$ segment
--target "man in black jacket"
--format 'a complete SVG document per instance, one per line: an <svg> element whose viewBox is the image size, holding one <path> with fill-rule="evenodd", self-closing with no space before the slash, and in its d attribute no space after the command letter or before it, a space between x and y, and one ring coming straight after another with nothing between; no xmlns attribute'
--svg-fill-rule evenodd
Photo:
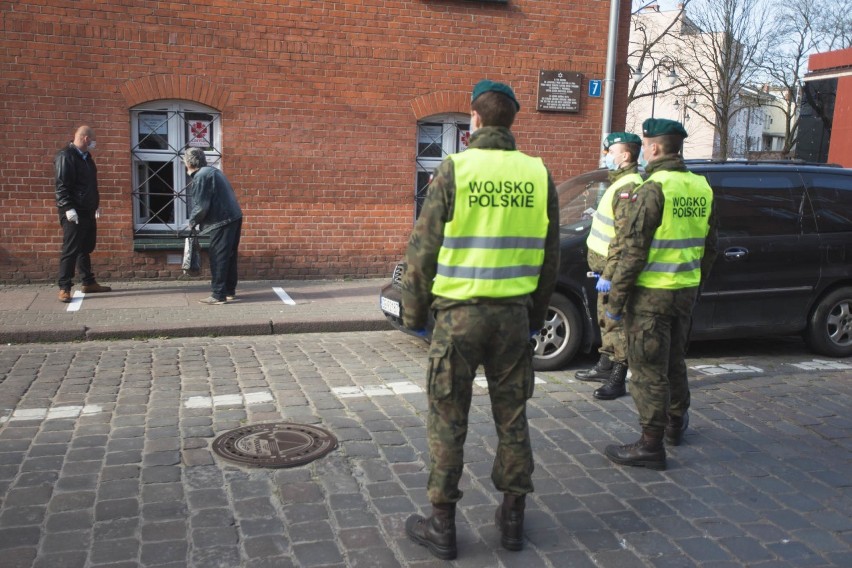
<svg viewBox="0 0 852 568"><path fill-rule="evenodd" d="M55 171L55 191L60 223L63 231L63 244L60 258L58 283L59 287L59 300L64 303L71 302L71 289L75 273L75 267L80 271L83 293L110 292L110 287L98 284L92 271L90 255L96 247L97 225L96 220L99 216L99 196L97 184L97 169L91 154L96 145L95 134L91 127L83 125L77 129L73 141L57 153L54 161Z"/></svg>

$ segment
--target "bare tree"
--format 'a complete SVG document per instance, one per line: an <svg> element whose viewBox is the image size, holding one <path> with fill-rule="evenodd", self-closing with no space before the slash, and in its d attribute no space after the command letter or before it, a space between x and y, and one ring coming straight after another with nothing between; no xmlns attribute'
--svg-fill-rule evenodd
<svg viewBox="0 0 852 568"><path fill-rule="evenodd" d="M709 111L699 116L716 128L718 145L714 145L713 157L719 159L728 158L731 123L736 114L748 106L741 95L744 89L755 77L767 48L771 32L768 3L758 0L692 0L681 33L678 37L683 54L681 70L685 82Z"/></svg>
<svg viewBox="0 0 852 568"><path fill-rule="evenodd" d="M768 80L780 95L769 105L780 109L784 118L784 142L782 151L784 155L789 155L796 142L798 134L798 115L797 96L802 85L802 80L807 69L808 57L820 40L820 32L816 29L823 2L791 0L782 0L776 7L776 32L769 52L762 65Z"/></svg>
<svg viewBox="0 0 852 568"><path fill-rule="evenodd" d="M641 80L631 82L631 86L628 92L628 107L634 100L655 95L659 95L674 91L681 86L681 81L676 81L670 85L655 90L639 88L648 77L659 76L660 72L664 72L668 75L681 66L681 62L671 54L661 58L658 54L666 50L666 46L672 44L672 39L679 33L687 6L691 0L683 0L677 7L677 11L674 17L661 27L650 26L649 21L640 16L645 9L658 9L655 0L639 6L635 5L631 22L633 29L629 46L628 61L633 63L632 72Z"/></svg>
<svg viewBox="0 0 852 568"><path fill-rule="evenodd" d="M830 51L844 49L852 47L852 0L821 1L819 9L814 15L813 27L818 38L817 51Z"/></svg>

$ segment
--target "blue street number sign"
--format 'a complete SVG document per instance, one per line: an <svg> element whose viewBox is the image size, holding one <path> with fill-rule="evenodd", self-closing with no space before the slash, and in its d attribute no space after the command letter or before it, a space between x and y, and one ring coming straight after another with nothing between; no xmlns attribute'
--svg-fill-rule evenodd
<svg viewBox="0 0 852 568"><path fill-rule="evenodd" d="M602 80L589 80L588 85L588 96L593 97L601 97L601 92Z"/></svg>

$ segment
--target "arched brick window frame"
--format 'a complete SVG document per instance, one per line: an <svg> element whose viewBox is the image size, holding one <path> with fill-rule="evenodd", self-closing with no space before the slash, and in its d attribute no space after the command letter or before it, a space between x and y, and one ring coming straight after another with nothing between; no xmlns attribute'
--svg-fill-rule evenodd
<svg viewBox="0 0 852 568"><path fill-rule="evenodd" d="M229 90L200 77L180 75L157 74L130 80L121 85L120 90L126 101L128 108L155 100L180 99L197 102L221 112L227 108L231 95Z"/></svg>
<svg viewBox="0 0 852 568"><path fill-rule="evenodd" d="M466 148L469 131L470 97L469 93L450 91L437 91L422 96L412 100L411 107L417 122L415 186L414 198L415 202L414 214L417 219L435 168L450 154L462 151Z"/></svg>
<svg viewBox="0 0 852 568"><path fill-rule="evenodd" d="M135 248L139 250L163 245L161 239L178 236L187 228L187 218L192 206L186 189L189 179L184 170L180 156L189 147L202 147L207 155L209 166L221 167L222 148L221 110L229 104L230 94L228 90L200 77L161 74L148 76L125 82L120 88L127 103L131 122L132 188L132 200Z"/></svg>

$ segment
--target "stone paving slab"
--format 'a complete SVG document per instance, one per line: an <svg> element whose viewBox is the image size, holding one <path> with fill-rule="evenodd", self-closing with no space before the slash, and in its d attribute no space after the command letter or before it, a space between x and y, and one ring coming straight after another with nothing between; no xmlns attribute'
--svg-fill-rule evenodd
<svg viewBox="0 0 852 568"><path fill-rule="evenodd" d="M850 359L817 360L795 341L754 342L746 351L731 343L693 346L688 362L693 394L690 428L684 445L669 450L669 470L660 472L614 466L601 453L607 443L634 441L638 427L631 398L599 402L589 395L594 386L573 380L574 369L592 363L587 357L568 370L542 373L528 410L536 461L535 492L528 501L525 550L514 554L501 549L492 517L499 498L489 480L496 444L487 390L475 385L458 517L459 560L440 563L404 536L404 521L413 512L429 510L425 492L428 458L426 443L425 344L397 331L0 345L0 566L79 567L442 566L754 567L852 566L852 437ZM337 435L340 447L316 462L292 469L255 469L232 464L213 454L211 444L216 435L249 423L292 421L322 426Z"/></svg>
<svg viewBox="0 0 852 568"><path fill-rule="evenodd" d="M57 288L49 285L24 285L0 286L0 342L15 343L141 338L284 334L290 333L385 330L392 328L378 308L378 291L388 281L384 279L320 281L252 281L239 283L237 300L221 306L205 306L196 301L209 295L209 283L196 280L110 282L113 292L83 295L81 303L63 304L57 300ZM286 295L282 298L274 288L282 289Z"/></svg>

